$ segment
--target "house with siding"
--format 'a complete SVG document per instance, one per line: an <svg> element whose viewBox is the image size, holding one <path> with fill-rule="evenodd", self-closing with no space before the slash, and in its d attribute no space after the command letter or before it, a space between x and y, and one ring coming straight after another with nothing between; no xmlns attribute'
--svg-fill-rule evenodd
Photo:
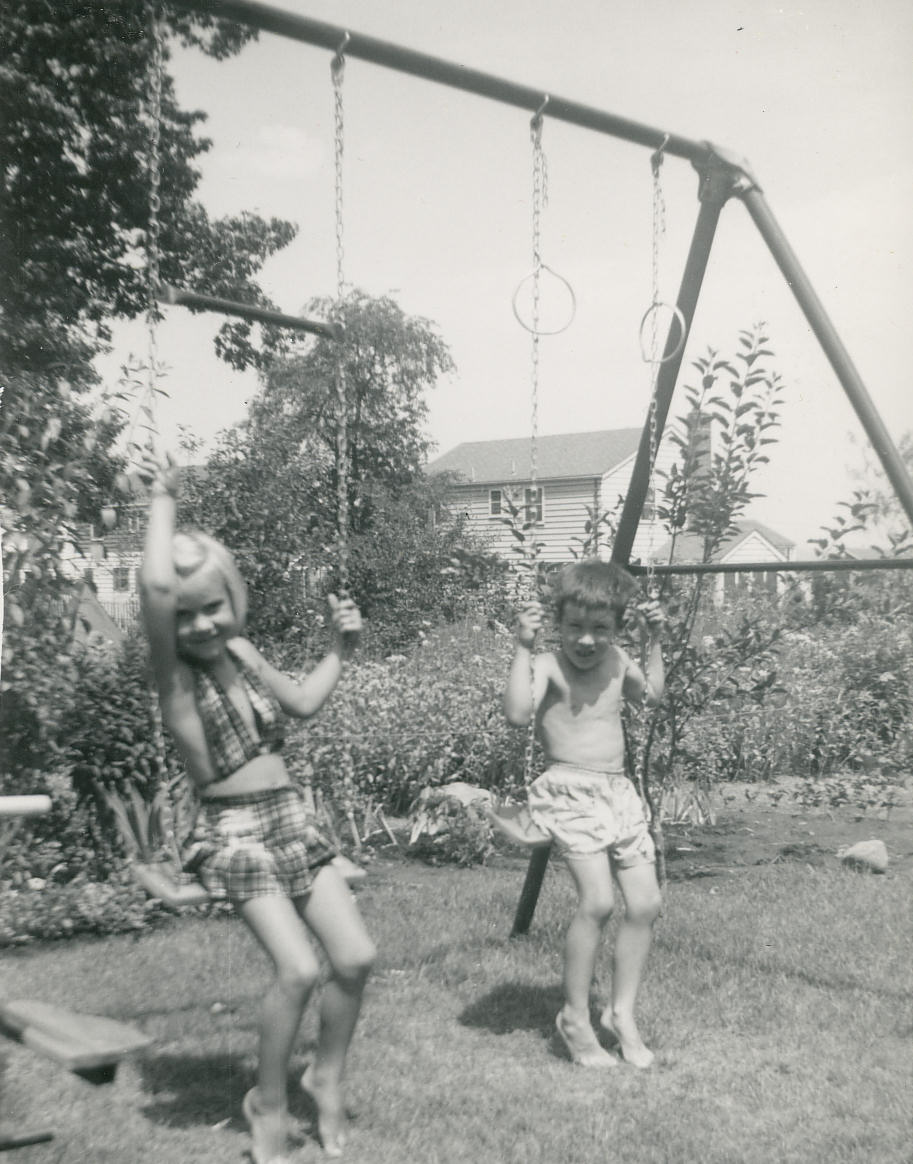
<svg viewBox="0 0 913 1164"><path fill-rule="evenodd" d="M640 427L542 436L536 439L536 480L533 486L531 441L529 437L462 443L429 463L425 472L432 476L447 474L452 477L447 499L452 508L467 515L469 531L484 538L494 552L510 558L516 542L503 519L508 513L508 499L535 519L540 559L545 562L567 561L586 535L585 526L591 513L620 511L619 503L627 491L641 435ZM648 496L631 555L633 560L648 560L667 536L661 526L653 520L651 500ZM657 453L657 469L666 470L674 460L675 447L664 439ZM608 557L609 546L600 546L600 556Z"/></svg>
<svg viewBox="0 0 913 1164"><path fill-rule="evenodd" d="M716 575L714 581L716 597L721 599L742 591L762 588L773 594L781 593L784 586L784 576L776 571L776 563L790 561L796 544L768 526L756 520L746 519L736 522L737 530L723 541L713 560L720 563L771 563L771 569L761 573ZM677 536L674 543L667 541L658 550L658 562L676 564L701 562L703 558L703 540L699 535L684 533Z"/></svg>
<svg viewBox="0 0 913 1164"><path fill-rule="evenodd" d="M77 541L65 555L66 568L71 577L89 587L98 603L121 630L127 629L134 624L139 611L138 571L142 561L148 503L144 498L113 506L116 515L114 527L109 529L101 525L86 524L77 531Z"/></svg>

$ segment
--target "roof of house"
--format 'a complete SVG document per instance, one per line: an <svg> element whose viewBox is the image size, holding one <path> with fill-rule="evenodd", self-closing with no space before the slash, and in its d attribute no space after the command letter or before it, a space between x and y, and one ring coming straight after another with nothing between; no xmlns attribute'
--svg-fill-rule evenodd
<svg viewBox="0 0 913 1164"><path fill-rule="evenodd" d="M795 543L759 521L747 519L736 522L738 531L723 541L715 557L715 561L725 561L737 547L753 534L759 534L781 558L778 560L786 560ZM691 533L682 533L676 538L672 563L677 564L701 561L703 553L703 538L699 535ZM657 561L669 562L670 541L666 541L656 552Z"/></svg>
<svg viewBox="0 0 913 1164"><path fill-rule="evenodd" d="M539 436L536 441L537 479L598 477L615 468L634 454L638 447L641 435L639 427L588 432ZM461 443L428 464L426 471L432 475L453 471L470 482L504 484L512 479L529 480L531 476L531 437Z"/></svg>
<svg viewBox="0 0 913 1164"><path fill-rule="evenodd" d="M76 639L83 642L92 633L99 635L106 640L119 645L123 642L124 634L101 605L92 589L83 582L78 589L78 608L76 626Z"/></svg>

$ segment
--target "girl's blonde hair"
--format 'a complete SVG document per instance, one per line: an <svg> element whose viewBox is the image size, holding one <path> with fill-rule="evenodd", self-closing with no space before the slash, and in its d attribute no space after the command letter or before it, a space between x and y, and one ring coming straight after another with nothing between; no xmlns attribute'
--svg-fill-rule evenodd
<svg viewBox="0 0 913 1164"><path fill-rule="evenodd" d="M194 574L205 565L210 564L218 571L226 587L239 632L243 630L246 620L248 607L247 588L230 552L222 543L199 530L188 529L176 532L172 540L172 553L175 570L179 578L185 578Z"/></svg>

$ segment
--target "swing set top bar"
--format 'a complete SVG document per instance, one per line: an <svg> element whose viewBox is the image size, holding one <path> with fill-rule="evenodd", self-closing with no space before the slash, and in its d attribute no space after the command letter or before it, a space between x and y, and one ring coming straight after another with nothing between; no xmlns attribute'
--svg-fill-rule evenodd
<svg viewBox="0 0 913 1164"><path fill-rule="evenodd" d="M325 48L337 52L345 41L344 54L346 58L356 58L521 108L535 115L542 107L546 91L517 84L487 73L378 39L251 0L168 0L173 8L202 12L215 18L238 22L257 29ZM562 121L655 149L663 147L663 153L699 163L720 152L706 142L699 142L582 104L547 94L549 119Z"/></svg>
<svg viewBox="0 0 913 1164"><path fill-rule="evenodd" d="M893 558L855 559L850 558L799 560L776 562L690 563L648 566L640 564L630 564L626 567L631 574L638 575L652 574L657 576L672 575L728 574L747 573L765 573L853 571L913 569L913 557Z"/></svg>
<svg viewBox="0 0 913 1164"><path fill-rule="evenodd" d="M341 325L289 315L255 305L242 303L196 292L182 290L169 285L165 285L158 289L157 298L161 302L236 316L251 320L319 335L334 340L341 340L345 334Z"/></svg>

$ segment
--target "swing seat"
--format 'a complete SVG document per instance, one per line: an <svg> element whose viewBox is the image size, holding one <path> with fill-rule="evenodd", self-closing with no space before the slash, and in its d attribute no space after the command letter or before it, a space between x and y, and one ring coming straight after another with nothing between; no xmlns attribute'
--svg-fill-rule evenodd
<svg viewBox="0 0 913 1164"><path fill-rule="evenodd" d="M488 807L483 811L490 824L509 840L518 845L535 848L551 845L551 838L534 824L526 805L505 804L494 807Z"/></svg>
<svg viewBox="0 0 913 1164"><path fill-rule="evenodd" d="M177 879L170 866L164 863L145 864L141 863L133 863L132 872L135 879L150 897L162 901L166 906L176 909L207 904L211 899L210 895L201 883L194 881L183 882Z"/></svg>
<svg viewBox="0 0 913 1164"><path fill-rule="evenodd" d="M64 1065L67 1069L94 1084L113 1082L120 1059L127 1055L145 1050L152 1043L152 1039L134 1028L110 1018L76 1013L52 1004L29 1000L15 1000L0 1003L0 1030L9 1037Z"/></svg>
<svg viewBox="0 0 913 1164"><path fill-rule="evenodd" d="M147 864L134 863L132 867L133 876L149 897L161 901L170 908L179 909L207 904L212 900L210 894L200 882L194 881L182 882L175 877L170 866L164 863ZM367 871L342 855L337 855L331 863L351 888L365 881L367 877Z"/></svg>

